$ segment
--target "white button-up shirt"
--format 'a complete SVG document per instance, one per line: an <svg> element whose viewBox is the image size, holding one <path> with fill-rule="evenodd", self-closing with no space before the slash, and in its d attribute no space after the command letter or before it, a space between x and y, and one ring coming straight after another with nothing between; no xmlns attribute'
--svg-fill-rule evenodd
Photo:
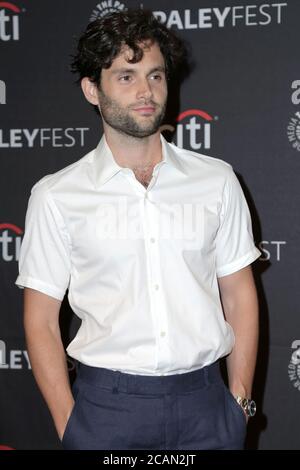
<svg viewBox="0 0 300 470"><path fill-rule="evenodd" d="M67 289L70 306L82 322L76 335L67 348L67 354L85 364L142 375L166 375L191 371L212 363L231 352L234 344L234 334L230 325L225 321L219 294L217 278L233 273L250 264L262 254L254 245L249 210L239 183L230 165L221 160L179 148L167 142L161 135L162 159L154 168L152 179L147 189L136 179L132 169L118 166L103 135L97 147L78 161L51 175L47 175L34 185L29 201L19 262L19 275L15 283L20 287L29 287L61 300Z"/></svg>

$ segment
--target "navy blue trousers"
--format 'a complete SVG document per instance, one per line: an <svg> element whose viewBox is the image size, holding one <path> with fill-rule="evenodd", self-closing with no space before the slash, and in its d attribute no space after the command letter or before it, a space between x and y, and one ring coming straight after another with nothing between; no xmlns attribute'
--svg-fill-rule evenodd
<svg viewBox="0 0 300 470"><path fill-rule="evenodd" d="M115 449L178 450L243 449L246 432L246 418L242 409L222 380L218 363L216 363L196 371L168 376L141 376L79 364L77 377L72 388L75 403L62 439L63 448L69 450L111 450Z"/></svg>

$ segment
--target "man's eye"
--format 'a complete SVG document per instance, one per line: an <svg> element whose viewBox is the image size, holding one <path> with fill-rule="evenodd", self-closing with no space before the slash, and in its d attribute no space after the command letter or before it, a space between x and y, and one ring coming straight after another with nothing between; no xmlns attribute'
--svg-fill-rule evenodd
<svg viewBox="0 0 300 470"><path fill-rule="evenodd" d="M157 81L161 80L162 76L161 78L161 75L157 74L156 74L151 77Z"/></svg>
<svg viewBox="0 0 300 470"><path fill-rule="evenodd" d="M121 81L129 81L131 78L131 76L127 75L126 76L122 76L118 79Z"/></svg>

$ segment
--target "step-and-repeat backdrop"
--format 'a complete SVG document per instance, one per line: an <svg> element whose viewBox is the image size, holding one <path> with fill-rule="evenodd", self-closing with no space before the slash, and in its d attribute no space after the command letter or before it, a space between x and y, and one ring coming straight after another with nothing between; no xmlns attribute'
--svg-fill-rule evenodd
<svg viewBox="0 0 300 470"><path fill-rule="evenodd" d="M254 394L258 408L257 416L249 423L247 447L257 449L296 449L300 447L299 427L300 411L300 311L299 307L300 251L299 173L300 169L300 98L299 33L300 2L296 0L270 2L266 1L212 0L144 0L70 1L13 0L0 3L0 275L0 445L18 449L59 449L60 445L48 410L34 381L26 348L22 322L23 293L15 284L19 251L24 229L24 220L31 187L43 176L56 171L75 161L97 145L102 133L100 119L75 85L69 66L78 36L90 21L111 11L134 7L151 9L163 23L179 32L188 42L193 62L192 72L183 83L180 94L172 96L170 101L178 103L176 118L165 123L173 130L171 138L177 145L225 160L232 165L243 187L252 214L255 242L262 252L262 257L253 264L260 301L260 323L261 327L258 363L255 379ZM65 345L69 342L78 325L65 299L62 306L61 324ZM74 365L71 358L68 362L72 379Z"/></svg>

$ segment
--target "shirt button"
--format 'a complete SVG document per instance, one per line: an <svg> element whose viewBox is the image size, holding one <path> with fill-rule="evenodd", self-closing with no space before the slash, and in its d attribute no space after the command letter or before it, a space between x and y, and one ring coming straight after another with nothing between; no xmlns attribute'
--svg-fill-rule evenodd
<svg viewBox="0 0 300 470"><path fill-rule="evenodd" d="M159 285L157 284L154 285L155 290L158 290L159 289Z"/></svg>
<svg viewBox="0 0 300 470"><path fill-rule="evenodd" d="M155 242L155 238L153 237L151 237L150 240L153 244Z"/></svg>
<svg viewBox="0 0 300 470"><path fill-rule="evenodd" d="M160 334L161 337L165 337L166 333L165 331L162 331Z"/></svg>

